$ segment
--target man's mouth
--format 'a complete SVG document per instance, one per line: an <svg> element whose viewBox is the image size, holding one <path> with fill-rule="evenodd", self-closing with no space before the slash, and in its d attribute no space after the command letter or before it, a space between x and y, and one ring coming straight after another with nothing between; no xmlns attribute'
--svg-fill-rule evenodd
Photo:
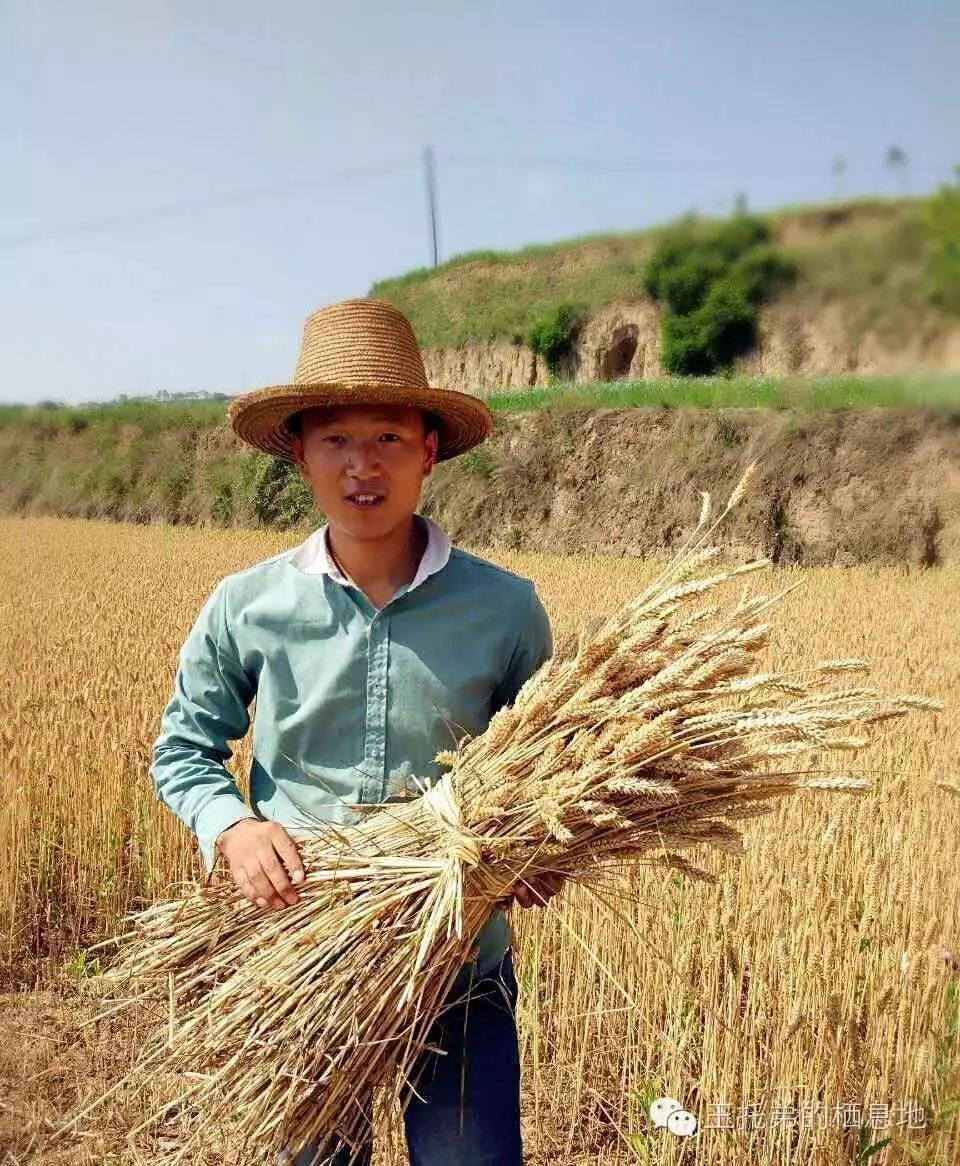
<svg viewBox="0 0 960 1166"><path fill-rule="evenodd" d="M347 496L346 501L357 508L373 508L385 501L385 495L374 493L368 493L360 492Z"/></svg>

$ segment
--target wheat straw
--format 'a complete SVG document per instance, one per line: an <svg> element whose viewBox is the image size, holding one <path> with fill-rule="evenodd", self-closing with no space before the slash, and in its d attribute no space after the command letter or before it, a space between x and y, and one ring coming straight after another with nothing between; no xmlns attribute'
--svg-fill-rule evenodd
<svg viewBox="0 0 960 1166"><path fill-rule="evenodd" d="M714 877L678 851L694 847L740 855L744 845L733 823L763 815L770 800L804 789L862 792L868 784L855 776L825 774L800 764L809 750L859 750L879 725L938 704L923 697L884 698L863 689L822 692L823 674L862 670L863 661L825 660L808 680L751 670L770 632L759 620L786 592L697 608L698 601L768 564L763 560L692 578L717 556L705 542L745 492L751 468L712 527L706 498L699 526L655 584L610 616L570 659L553 658L525 683L512 707L497 712L484 734L436 755L449 771L422 798L383 807L354 826L322 825L302 846L307 873L298 905L265 915L229 884L197 889L185 898L159 903L133 917L109 979L124 991L153 989L170 1008L155 1041L144 1050L128 1080L143 1081L160 1068L181 1074L185 1087L178 1101L201 1110L205 1122L232 1127L251 1161L268 1163L283 1145L294 1154L310 1142L328 1139L356 1148L370 1135L370 1092L381 1086L403 1104L424 1061L429 1031L490 912L517 879L554 871L584 881L612 863L653 862L700 880ZM172 1166L195 1152L197 1133L161 1159ZM104 1098L100 1098L70 1122L74 1126Z"/></svg>

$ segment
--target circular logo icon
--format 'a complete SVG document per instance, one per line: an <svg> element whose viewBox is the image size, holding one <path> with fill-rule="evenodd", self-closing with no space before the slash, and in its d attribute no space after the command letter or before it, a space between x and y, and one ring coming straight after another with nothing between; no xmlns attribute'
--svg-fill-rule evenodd
<svg viewBox="0 0 960 1166"><path fill-rule="evenodd" d="M674 1112L684 1109L678 1100L670 1097L660 1097L652 1102L649 1113L651 1119L656 1127L667 1127L669 1117Z"/></svg>
<svg viewBox="0 0 960 1166"><path fill-rule="evenodd" d="M667 1119L666 1126L669 1131L679 1137L690 1137L696 1132L698 1124L696 1117L690 1112L681 1107L671 1112Z"/></svg>

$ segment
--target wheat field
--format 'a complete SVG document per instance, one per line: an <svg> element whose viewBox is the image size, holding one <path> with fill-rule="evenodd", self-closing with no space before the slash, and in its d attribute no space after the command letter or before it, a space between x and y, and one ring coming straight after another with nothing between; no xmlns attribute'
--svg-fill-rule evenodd
<svg viewBox="0 0 960 1166"><path fill-rule="evenodd" d="M883 691L921 693L946 701L946 712L895 728L850 764L874 784L865 796L808 791L744 830L747 857L696 856L721 877L714 886L641 870L609 902L572 888L544 912L517 913L526 1146L530 1163L680 1164L955 1163L960 1159L960 877L954 700L960 677L959 572L855 569L782 572L784 582L802 582L776 612L771 667L801 668L825 657L866 657L874 663L872 682ZM217 579L300 541L285 535L53 519L0 519L0 657L8 681L0 691L0 984L0 1162L134 1166L177 1128L135 1131L152 1099L120 1096L76 1132L50 1145L48 1131L117 1076L138 1044L137 1021L85 1023L96 1011L80 990L96 982L97 965L82 950L114 929L121 915L200 872L189 835L156 800L146 771L183 638ZM638 592L651 566L631 558L532 556L479 548L479 553L536 580L560 644L588 622ZM646 1106L661 1094L675 1097L699 1119L697 1136L684 1139L652 1124ZM241 783L250 761L248 736L229 765ZM209 1163L234 1162L212 1131ZM400 1161L388 1145L380 1160Z"/></svg>

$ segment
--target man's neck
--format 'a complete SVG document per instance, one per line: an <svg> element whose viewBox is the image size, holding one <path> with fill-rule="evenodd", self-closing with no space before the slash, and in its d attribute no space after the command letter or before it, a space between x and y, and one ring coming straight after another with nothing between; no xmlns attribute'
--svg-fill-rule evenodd
<svg viewBox="0 0 960 1166"><path fill-rule="evenodd" d="M399 587L410 583L415 576L428 541L426 526L412 514L406 523L379 540L357 540L341 529L331 527L328 531L329 544L341 569L379 606L378 599L383 596L391 597Z"/></svg>

